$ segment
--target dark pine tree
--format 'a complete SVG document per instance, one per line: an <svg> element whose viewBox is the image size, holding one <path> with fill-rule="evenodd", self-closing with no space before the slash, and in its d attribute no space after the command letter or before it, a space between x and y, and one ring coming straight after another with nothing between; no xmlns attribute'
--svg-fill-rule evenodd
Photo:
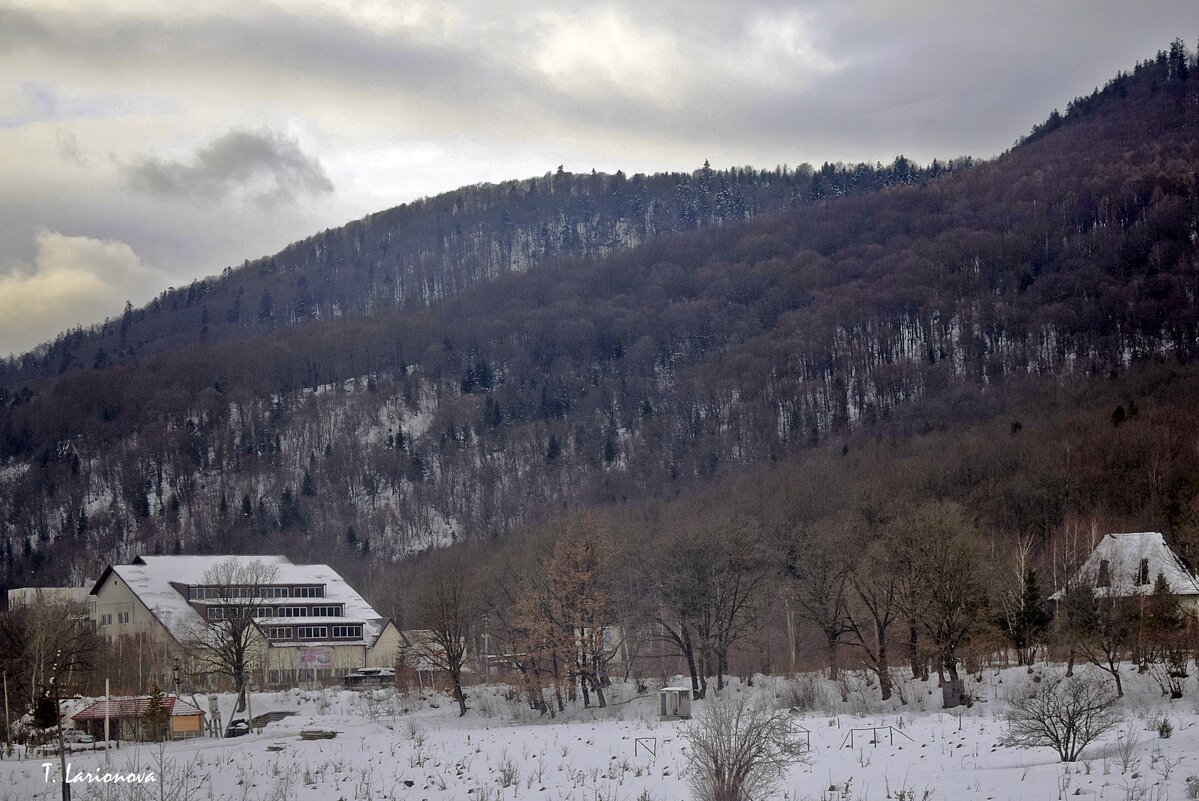
<svg viewBox="0 0 1199 801"><path fill-rule="evenodd" d="M1031 666L1037 648L1049 628L1050 616L1043 602L1035 568L1029 567L1024 574L1018 607L1006 622L1005 629L1008 637L1017 652L1018 664Z"/></svg>

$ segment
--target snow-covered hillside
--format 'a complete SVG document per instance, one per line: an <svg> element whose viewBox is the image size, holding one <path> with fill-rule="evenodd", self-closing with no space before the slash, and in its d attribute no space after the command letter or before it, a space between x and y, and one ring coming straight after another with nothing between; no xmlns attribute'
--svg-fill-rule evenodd
<svg viewBox="0 0 1199 801"><path fill-rule="evenodd" d="M157 798L190 799L217 801L367 801L371 799L613 801L689 799L685 732L692 722L659 722L651 695L636 697L632 685L614 687L615 702L606 710L576 710L554 721L540 720L502 685L472 689L470 714L461 720L446 697L336 691L268 693L253 696L253 712L294 711L296 715L268 725L262 733L226 740L204 739L159 745L125 745L110 754L112 771L155 771L162 785L73 786L73 799ZM1199 798L1199 715L1196 695L1169 703L1146 677L1128 676L1129 694L1121 703L1122 726L1086 750L1081 761L1064 766L1049 748L1017 749L1003 745L1005 699L1028 686L1024 670L989 671L971 689L978 701L969 709L941 712L935 682L902 684L906 704L880 704L857 676L840 686L808 675L791 680L759 677L752 687L736 684L726 692L754 694L781 707L804 706L796 715L795 737L810 737L811 763L794 765L780 784L777 797L791 801L958 801L962 800L1053 801L1066 798L1159 801ZM57 767L47 781L43 759L1 762L0 800L59 798ZM104 754L71 755L72 772L104 770ZM332 740L301 741L299 731L312 728L337 730ZM1158 723L1165 717L1173 727L1172 737L1161 738ZM887 726L877 734L855 730Z"/></svg>

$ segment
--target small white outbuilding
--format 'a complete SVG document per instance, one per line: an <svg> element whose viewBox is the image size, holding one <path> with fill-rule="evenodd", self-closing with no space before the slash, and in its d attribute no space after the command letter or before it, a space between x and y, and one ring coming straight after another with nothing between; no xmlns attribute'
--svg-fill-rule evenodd
<svg viewBox="0 0 1199 801"><path fill-rule="evenodd" d="M661 720L691 719L691 702L692 690L688 687L666 687L659 690L659 714Z"/></svg>

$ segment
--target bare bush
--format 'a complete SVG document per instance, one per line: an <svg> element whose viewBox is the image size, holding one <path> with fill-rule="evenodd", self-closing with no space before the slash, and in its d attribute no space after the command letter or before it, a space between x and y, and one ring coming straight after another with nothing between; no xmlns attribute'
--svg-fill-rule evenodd
<svg viewBox="0 0 1199 801"><path fill-rule="evenodd" d="M1130 723L1119 733L1116 751L1122 774L1128 774L1136 765L1138 761L1136 757L1137 750L1140 743L1140 737L1136 727Z"/></svg>
<svg viewBox="0 0 1199 801"><path fill-rule="evenodd" d="M725 696L708 701L695 721L687 730L685 736L689 746L688 761L691 785L697 801L744 801L769 797L788 765L809 760L801 740L793 735L790 714L784 711L773 711L742 696L735 698Z"/></svg>
<svg viewBox="0 0 1199 801"><path fill-rule="evenodd" d="M508 756L506 751L502 753L498 766L498 776L501 787L506 789L519 783L520 775L520 770L518 764Z"/></svg>
<svg viewBox="0 0 1199 801"><path fill-rule="evenodd" d="M1103 683L1053 676L1032 685L1029 693L1012 701L1007 715L1008 731L1004 738L1005 744L1020 747L1048 746L1054 748L1063 762L1074 762L1086 746L1116 726L1121 719L1116 707L1117 695Z"/></svg>
<svg viewBox="0 0 1199 801"><path fill-rule="evenodd" d="M427 734L423 725L415 718L410 717L406 720L404 732L407 738L413 742L416 748L422 748L427 739Z"/></svg>
<svg viewBox="0 0 1199 801"><path fill-rule="evenodd" d="M793 680L783 683L778 692L778 701L782 705L805 713L827 709L829 705L829 694L821 676L811 673L798 674Z"/></svg>

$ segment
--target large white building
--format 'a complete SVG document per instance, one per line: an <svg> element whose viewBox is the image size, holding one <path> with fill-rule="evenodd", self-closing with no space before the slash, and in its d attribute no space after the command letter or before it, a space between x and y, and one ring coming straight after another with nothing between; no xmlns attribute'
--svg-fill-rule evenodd
<svg viewBox="0 0 1199 801"><path fill-rule="evenodd" d="M380 615L328 565L296 565L283 556L139 556L127 565L109 565L91 590L97 632L108 638L143 637L159 642L175 653L184 653L184 645L230 615L251 616L256 630L253 679L259 684L292 685L305 680L329 680L360 667L393 667L400 639L394 624Z"/></svg>

